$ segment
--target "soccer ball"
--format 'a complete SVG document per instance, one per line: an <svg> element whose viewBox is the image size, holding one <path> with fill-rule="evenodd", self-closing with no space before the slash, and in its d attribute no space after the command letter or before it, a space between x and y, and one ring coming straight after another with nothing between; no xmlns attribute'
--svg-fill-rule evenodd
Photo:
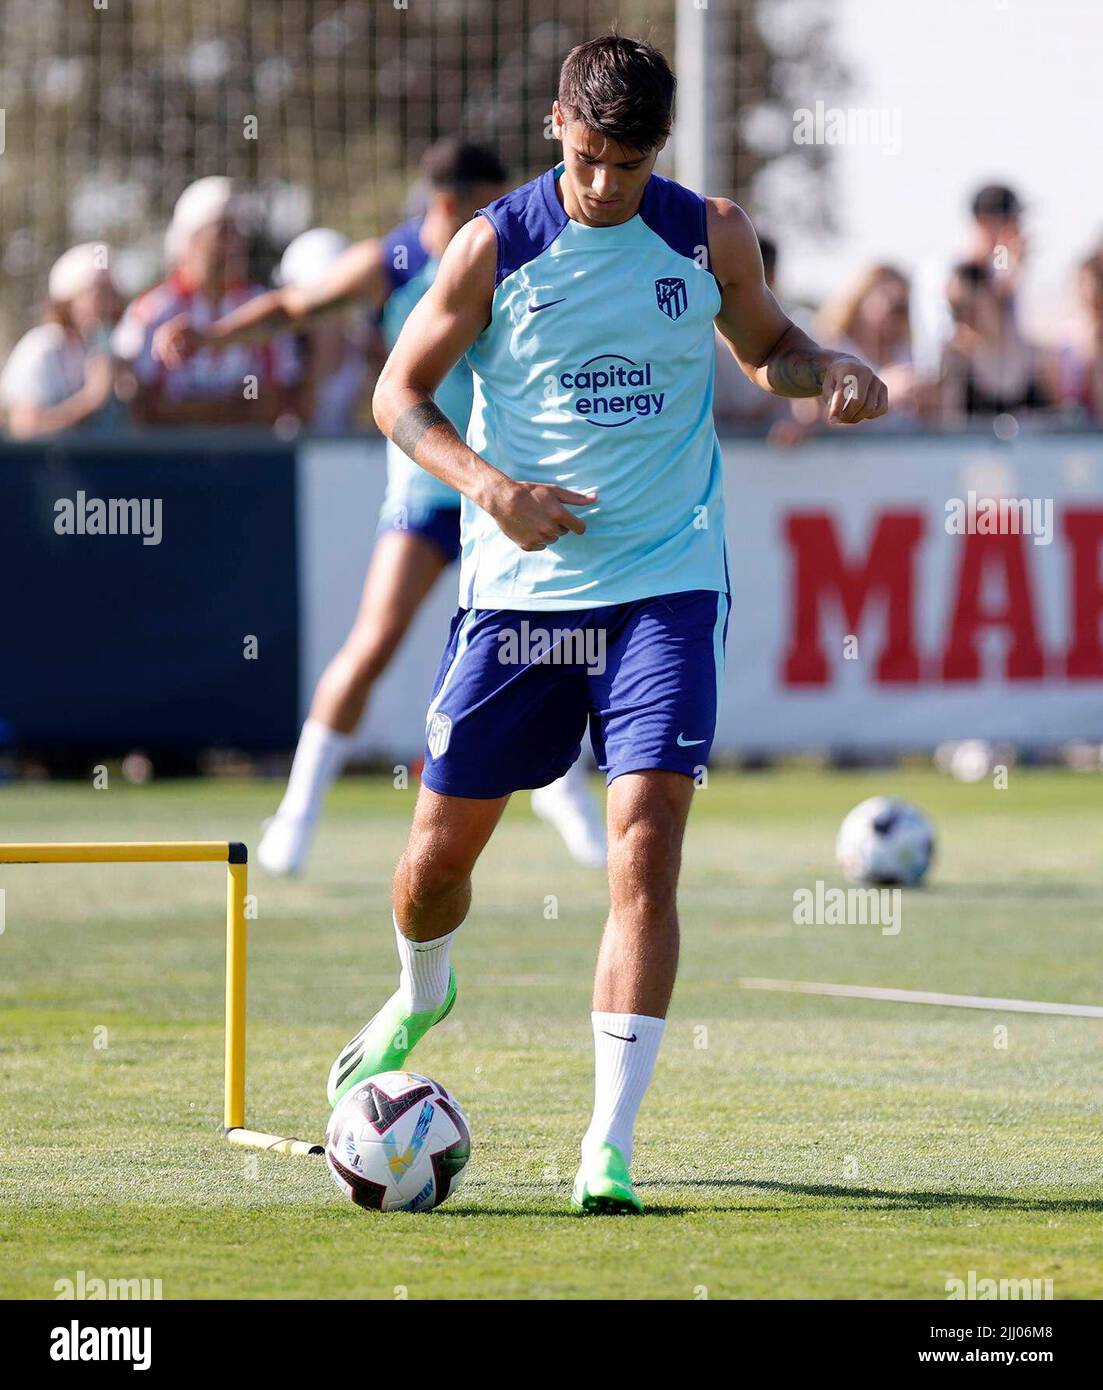
<svg viewBox="0 0 1103 1390"><path fill-rule="evenodd" d="M843 873L853 882L892 886L915 886L925 877L933 857L934 836L932 827L926 816L915 806L899 799L879 796L864 800L844 818L837 837L836 856Z"/></svg>
<svg viewBox="0 0 1103 1390"><path fill-rule="evenodd" d="M341 1099L333 1111L326 1133L325 1158L335 1182L350 1200L365 1209L423 1211L439 1206L459 1185L470 1156L470 1133L461 1107L443 1086L421 1075L394 1071L377 1074L358 1084Z"/></svg>

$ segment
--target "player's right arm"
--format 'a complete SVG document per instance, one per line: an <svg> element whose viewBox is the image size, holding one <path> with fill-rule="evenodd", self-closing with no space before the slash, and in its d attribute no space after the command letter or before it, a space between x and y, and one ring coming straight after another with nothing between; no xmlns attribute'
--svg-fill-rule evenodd
<svg viewBox="0 0 1103 1390"><path fill-rule="evenodd" d="M288 331L295 331L320 320L355 301L365 300L381 309L391 289L382 243L375 239L358 242L344 251L321 280L305 288L289 285L258 295L204 328L197 327L186 313L179 315L157 328L153 344L153 356L172 369L203 348L265 341Z"/></svg>
<svg viewBox="0 0 1103 1390"><path fill-rule="evenodd" d="M582 535L586 525L567 508L592 504L595 497L553 485L512 480L468 447L447 417L433 401L433 393L490 321L497 262L497 240L493 226L484 218L476 217L455 236L443 255L436 278L407 319L383 369L373 397L373 412L379 428L419 465L486 511L510 540L526 551L543 550L569 531Z"/></svg>

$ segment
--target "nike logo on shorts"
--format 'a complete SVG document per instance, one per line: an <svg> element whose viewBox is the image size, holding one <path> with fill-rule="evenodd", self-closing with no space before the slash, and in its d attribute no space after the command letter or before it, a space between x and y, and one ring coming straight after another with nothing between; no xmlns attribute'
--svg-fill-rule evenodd
<svg viewBox="0 0 1103 1390"><path fill-rule="evenodd" d="M686 740L680 732L677 737L677 745L681 747L688 747L702 744L707 740L703 739Z"/></svg>
<svg viewBox="0 0 1103 1390"><path fill-rule="evenodd" d="M528 313L535 313L563 302L565 302L563 297L554 301L549 301L542 304L537 304L531 299L528 304Z"/></svg>

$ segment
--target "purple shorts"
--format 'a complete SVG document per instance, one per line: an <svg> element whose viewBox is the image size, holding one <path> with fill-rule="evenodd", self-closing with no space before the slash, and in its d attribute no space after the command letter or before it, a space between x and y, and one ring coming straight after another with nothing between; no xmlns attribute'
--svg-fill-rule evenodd
<svg viewBox="0 0 1103 1390"><path fill-rule="evenodd" d="M460 510L458 506L431 508L409 513L404 509L397 509L393 515L381 517L377 532L378 536L393 531L417 535L435 545L443 554L448 564L454 563L460 553Z"/></svg>
<svg viewBox="0 0 1103 1390"><path fill-rule="evenodd" d="M427 715L423 785L442 795L483 799L496 798L516 790L544 786L562 776L577 759L588 726L595 757L608 782L627 772L661 768L694 777L707 762L715 730L730 598L725 592L694 590L587 609L548 612L495 609L459 609L454 617Z"/></svg>

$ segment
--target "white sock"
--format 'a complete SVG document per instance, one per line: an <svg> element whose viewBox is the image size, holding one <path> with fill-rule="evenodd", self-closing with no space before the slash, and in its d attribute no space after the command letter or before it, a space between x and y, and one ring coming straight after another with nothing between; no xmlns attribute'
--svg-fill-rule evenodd
<svg viewBox="0 0 1103 1390"><path fill-rule="evenodd" d="M395 919L394 924L401 969L399 988L405 1005L410 1012L424 1012L439 1008L446 997L450 975L450 955L452 940L459 928L441 937L426 942L415 942L403 935Z"/></svg>
<svg viewBox="0 0 1103 1390"><path fill-rule="evenodd" d="M591 1016L595 1043L595 1098L592 1120L582 1142L583 1148L602 1142L613 1144L622 1152L626 1163L631 1163L634 1125L639 1108L652 1076L666 1020L637 1014L593 1012Z"/></svg>
<svg viewBox="0 0 1103 1390"><path fill-rule="evenodd" d="M303 726L294 757L288 784L277 814L313 821L317 818L326 791L343 766L352 737L334 730L314 719L307 719Z"/></svg>

